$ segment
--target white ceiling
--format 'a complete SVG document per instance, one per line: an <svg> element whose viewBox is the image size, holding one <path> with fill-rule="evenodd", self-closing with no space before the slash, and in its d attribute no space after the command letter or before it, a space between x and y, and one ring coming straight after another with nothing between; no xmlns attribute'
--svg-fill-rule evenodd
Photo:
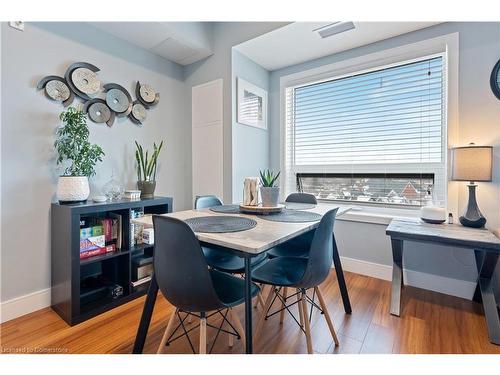
<svg viewBox="0 0 500 375"><path fill-rule="evenodd" d="M235 47L239 51L266 69L271 71L354 48L434 25L439 22L354 22L355 29L322 39L314 30L333 22L295 22L243 43Z"/></svg>
<svg viewBox="0 0 500 375"><path fill-rule="evenodd" d="M90 22L93 26L102 30L119 38L127 41L158 55L182 65L187 65L207 57L213 54L210 39L211 26L208 23L198 22Z"/></svg>

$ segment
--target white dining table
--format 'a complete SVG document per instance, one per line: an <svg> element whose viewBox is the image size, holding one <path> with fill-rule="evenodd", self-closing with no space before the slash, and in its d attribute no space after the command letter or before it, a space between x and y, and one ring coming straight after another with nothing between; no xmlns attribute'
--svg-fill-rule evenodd
<svg viewBox="0 0 500 375"><path fill-rule="evenodd" d="M235 254L244 259L245 269L245 317L246 353L251 354L253 350L252 329L251 272L251 258L265 252L273 247L314 229L318 226L319 221L301 222L284 222L267 220L260 215L237 213L225 213L215 212L208 209L178 211L162 215L184 220L206 216L236 216L250 218L256 221L256 225L252 228L244 231L223 233L211 233L195 232L197 239L203 244L211 244ZM158 290L158 285L153 275L148 291L133 349L133 353L142 353L143 348L155 303ZM351 314L351 307L349 297L343 273L335 238L332 231L333 241L333 261L344 306L345 313ZM338 206L331 204L321 203L312 208L304 211L313 212L322 215L330 210L338 208L337 217L350 210L350 206ZM145 228L153 227L152 215L130 220L136 224L142 224Z"/></svg>

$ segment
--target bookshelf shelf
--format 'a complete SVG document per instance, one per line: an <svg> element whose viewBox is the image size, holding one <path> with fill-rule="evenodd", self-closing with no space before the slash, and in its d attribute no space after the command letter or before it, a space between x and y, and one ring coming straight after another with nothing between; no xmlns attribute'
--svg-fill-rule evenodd
<svg viewBox="0 0 500 375"><path fill-rule="evenodd" d="M89 202L85 203L67 204L51 203L51 307L70 325L77 324L146 294L149 282L136 287L131 286L132 278L133 256L146 252L152 256L154 245L143 244L131 246L131 229L130 220L133 215L133 210L141 209L148 214L160 214L172 212L173 199L169 197L154 197L156 198L132 201L124 200L102 203ZM111 217L119 217L121 222L119 239L121 246L117 251L80 260L80 223L82 218L95 217L101 219ZM119 286L123 289L123 294L114 299L111 295L110 290Z"/></svg>
<svg viewBox="0 0 500 375"><path fill-rule="evenodd" d="M80 259L80 264L81 266L97 262L102 261L106 259L110 259L116 257L126 255L128 255L129 251L127 250L119 250L105 254L94 256L84 259Z"/></svg>

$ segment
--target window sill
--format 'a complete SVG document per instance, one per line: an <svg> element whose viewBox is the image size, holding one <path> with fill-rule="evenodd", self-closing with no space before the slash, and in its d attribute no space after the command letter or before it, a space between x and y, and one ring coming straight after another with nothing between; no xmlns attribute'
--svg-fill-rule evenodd
<svg viewBox="0 0 500 375"><path fill-rule="evenodd" d="M349 221L383 225L387 225L395 218L418 218L420 215L420 210L416 209L397 208L379 207L364 206L358 205L353 206L345 205L339 205L342 207L348 208L348 211L338 217L337 219L343 221ZM338 205L334 203L326 203L329 204Z"/></svg>

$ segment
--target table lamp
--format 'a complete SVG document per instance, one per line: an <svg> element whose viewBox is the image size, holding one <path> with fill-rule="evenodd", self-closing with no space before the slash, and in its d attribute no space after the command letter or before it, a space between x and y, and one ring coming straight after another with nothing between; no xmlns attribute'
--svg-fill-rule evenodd
<svg viewBox="0 0 500 375"><path fill-rule="evenodd" d="M492 146L476 146L472 143L467 146L454 148L452 150L453 165L452 172L452 180L459 181L469 181L468 187L469 191L468 203L465 213L459 219L461 224L468 227L480 228L484 226L486 222L486 218L481 213L477 204L476 197L476 181L491 181L492 177Z"/></svg>

